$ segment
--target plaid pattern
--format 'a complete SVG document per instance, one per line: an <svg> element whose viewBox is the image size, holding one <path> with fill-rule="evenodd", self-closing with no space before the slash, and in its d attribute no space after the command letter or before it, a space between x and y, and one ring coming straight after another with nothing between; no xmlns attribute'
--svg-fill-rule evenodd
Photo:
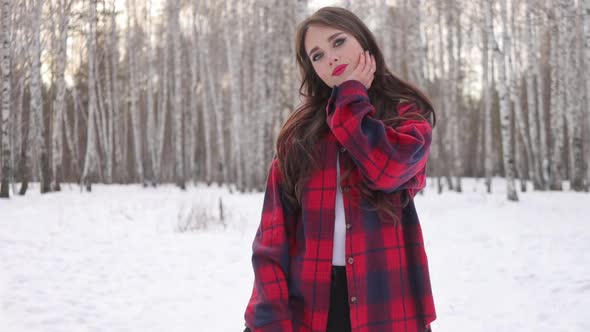
<svg viewBox="0 0 590 332"><path fill-rule="evenodd" d="M295 211L285 198L281 185L282 179L276 158L271 161L260 224L252 246L252 261L255 277L253 291L245 313L246 326L254 332L326 332L329 307L336 192L336 154L340 154L341 174L348 169L352 170L346 184L341 182L347 227L346 242L346 271L350 304L351 327L353 332L425 331L436 317L421 229L412 199L403 209L398 205L402 220L401 227L386 222L374 211L372 202L362 198L355 184L362 182L372 189L389 193L392 199L397 201L404 190L412 197L425 186L425 167L431 140L431 126L427 121L407 120L395 128L386 127L380 120L373 118L375 111L369 100L365 87L359 81L347 81L333 89L326 111L330 130L319 143L322 167L313 172L304 190L301 212ZM398 114L419 111L415 104L399 104Z"/></svg>

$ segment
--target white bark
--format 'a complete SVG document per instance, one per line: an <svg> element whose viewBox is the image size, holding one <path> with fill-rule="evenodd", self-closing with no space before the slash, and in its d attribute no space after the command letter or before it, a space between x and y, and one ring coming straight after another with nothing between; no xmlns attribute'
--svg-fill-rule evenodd
<svg viewBox="0 0 590 332"><path fill-rule="evenodd" d="M551 84L550 80L544 76L544 70L543 51L547 40L552 40L548 26L547 21L542 21L539 25L541 25L539 35L542 38L536 38L539 40L537 52L540 59L535 67L535 73L537 84L537 100L539 115L539 137L541 177L544 191L549 189L549 146L547 134L548 132L546 122L545 120L549 111L544 98L546 84ZM551 56L549 56L548 62L551 62ZM542 20L541 15L539 15L539 20Z"/></svg>
<svg viewBox="0 0 590 332"><path fill-rule="evenodd" d="M180 35L181 31L179 25L179 18L180 4L175 1L169 1L169 4L171 12L171 29L174 53L174 90L173 113L173 126L175 162L175 173L176 183L181 189L185 190L185 180L183 154L183 139L182 120L183 116L181 76L182 72Z"/></svg>
<svg viewBox="0 0 590 332"><path fill-rule="evenodd" d="M462 192L461 174L463 173L463 161L461 153L463 149L461 137L461 123L463 119L460 114L460 109L461 105L460 98L462 89L461 60L463 43L461 33L461 15L456 15L450 19L449 25L450 36L455 35L458 44L455 48L453 42L449 41L451 64L450 72L452 84L450 109L452 120L451 126L452 154L453 164L452 168L455 172L454 181L454 190L457 192ZM453 12L458 12L458 3L453 0L451 10Z"/></svg>
<svg viewBox="0 0 590 332"><path fill-rule="evenodd" d="M415 19L410 22L409 30L413 35L411 42L413 47L413 50L409 60L412 61L413 67L411 72L413 75L412 81L420 88L425 88L425 70L426 50L424 41L422 38L422 27L424 0L418 0L415 9L414 7L415 15ZM390 16L388 8L386 5L385 9L388 17ZM391 44L386 44L390 51L391 53ZM391 41L391 38L385 38L386 41ZM389 20L386 21L387 25L391 24Z"/></svg>
<svg viewBox="0 0 590 332"><path fill-rule="evenodd" d="M1 162L0 181L0 198L9 198L9 176L11 171L10 162L9 124L11 101L11 43L12 7L11 0L4 0L2 3L2 80L2 104L0 128L2 145L0 158Z"/></svg>
<svg viewBox="0 0 590 332"><path fill-rule="evenodd" d="M139 84L137 62L137 57L135 49L137 46L135 32L137 28L135 9L136 8L135 1L131 0L127 0L127 7L128 11L127 26L128 75L129 75L128 87L133 139L133 147L135 160L136 174L140 183L145 183L143 167L143 156L142 138L140 124L141 122L139 110L137 105L139 97Z"/></svg>
<svg viewBox="0 0 590 332"><path fill-rule="evenodd" d="M126 133L124 130L124 126L127 117L125 112L121 112L119 97L119 73L118 69L119 59L119 34L116 19L113 15L111 22L111 34L112 56L111 60L112 86L112 112L109 124L111 132L109 142L112 142L111 147L108 153L109 155L106 161L107 169L107 178L114 179L116 177L122 182L126 165Z"/></svg>
<svg viewBox="0 0 590 332"><path fill-rule="evenodd" d="M147 32L147 38L145 38L145 46L147 57L147 75L146 79L147 111L146 109L147 117L147 147L151 168L152 185L155 185L157 177L155 167L157 154L156 152L157 138L155 121L154 96L154 73L155 51L155 47L153 47L151 39L154 32L153 30L152 15L152 1L148 0L145 16L146 16Z"/></svg>
<svg viewBox="0 0 590 332"><path fill-rule="evenodd" d="M227 21L224 25L224 36L226 48L226 53L230 78L231 100L230 108L232 131L232 142L234 157L234 165L236 165L236 171L237 177L235 181L238 185L238 190L243 190L241 186L243 183L242 152L240 138L243 137L242 129L241 102L242 97L240 84L241 80L240 62L242 51L242 41L239 34L233 31L242 31L242 27L239 25L237 30L232 26L230 22L233 18L238 17L237 2L231 3L226 1Z"/></svg>
<svg viewBox="0 0 590 332"><path fill-rule="evenodd" d="M290 21L291 25L290 30L291 31L289 35L294 36L296 31L297 26L308 14L308 0L296 0L294 1L288 1L291 6L291 15L292 19ZM298 106L301 102L299 93L299 89L301 84L301 79L297 68L294 59L291 63L292 65L289 69L292 76L291 82L292 86L292 98L293 106L292 110ZM296 56L295 51L295 42L290 42L292 58L293 60Z"/></svg>
<svg viewBox="0 0 590 332"><path fill-rule="evenodd" d="M197 146L198 120L198 85L199 81L198 68L198 52L189 52L189 59L191 72L190 99L190 107L187 113L190 117L190 125L186 124L190 129L190 133L188 137L188 159L190 170L190 178L194 181L198 180ZM198 1L196 0L192 2L192 32L191 45L193 50L199 50L197 24L197 19ZM239 87L239 85L234 85L234 87Z"/></svg>
<svg viewBox="0 0 590 332"><path fill-rule="evenodd" d="M566 97L569 102L567 111L568 129L570 148L570 186L573 191L588 191L588 183L586 180L586 162L584 154L583 133L583 126L584 126L582 109L583 105L583 94L576 90L584 84L579 73L583 72L578 51L584 44L577 42L577 34L578 18L575 5L571 2L567 1L564 5L567 15L565 19L567 23L566 35L568 36L568 42L567 47L569 54L568 61L567 80Z"/></svg>
<svg viewBox="0 0 590 332"><path fill-rule="evenodd" d="M66 107L65 100L66 85L65 78L65 69L67 61L67 55L68 29L70 14L70 7L73 1L65 0L58 0L58 26L57 54L56 58L57 64L56 72L57 76L56 83L56 95L54 103L54 112L52 136L52 169L53 173L52 180L52 190L60 190L60 185L62 174L63 150L63 128L65 108Z"/></svg>
<svg viewBox="0 0 590 332"><path fill-rule="evenodd" d="M377 30L375 34L383 54L384 59L387 64L390 64L392 60L392 54L394 38L391 38L388 30L390 29L392 22L391 14L389 5L386 0L378 0L378 3L373 7L378 21ZM415 20L409 31L412 33L419 33L419 28L420 24L419 21ZM415 7L419 8L421 7L421 3L417 3ZM416 40L415 46L420 45L420 41ZM421 60L416 57L417 62ZM417 2L421 2L424 0L420 0ZM415 30L412 28L418 28ZM419 82L416 79L415 82Z"/></svg>
<svg viewBox="0 0 590 332"><path fill-rule="evenodd" d="M562 159L564 148L564 110L566 105L563 73L566 49L565 51L564 21L560 20L562 10L558 7L554 7L554 15L551 23L553 28L551 36L551 57L550 61L551 73L551 99L550 108L552 141L553 143L552 148L550 168L550 179L549 184L551 190L562 190L563 168L563 163Z"/></svg>
<svg viewBox="0 0 590 332"><path fill-rule="evenodd" d="M531 15L532 15L529 1L524 1L524 9L526 20L525 27L526 55L527 59L526 64L526 69L524 73L526 79L528 127L528 132L530 139L531 154L532 159L529 162L529 167L531 170L533 178L532 178L534 189L543 189L543 183L541 169L541 154L538 124L539 120L539 114L542 114L536 103L535 92L535 64L539 61L535 55L535 45L533 41L533 25Z"/></svg>
<svg viewBox="0 0 590 332"><path fill-rule="evenodd" d="M73 124L71 124L69 117L68 112L64 112L64 125L66 137L66 140L68 144L68 148L72 156L72 168L75 169L75 174L80 177L82 171L79 142L78 135L78 115L81 110L81 106L77 94L77 90L76 86L73 86L71 95L72 97L74 107L73 116Z"/></svg>
<svg viewBox="0 0 590 332"><path fill-rule="evenodd" d="M513 201L519 201L515 187L514 176L514 163L512 145L510 141L511 135L511 122L509 93L507 85L506 64L506 56L510 56L506 51L506 47L510 41L508 34L506 21L507 19L506 0L500 0L501 10L500 16L503 23L502 35L504 51L501 51L495 41L494 32L492 11L491 0L484 0L484 11L486 26L486 30L488 34L488 41L494 44L494 49L495 61L497 65L498 77L498 90L500 102L500 112L503 154L502 157L505 172L507 187L507 199Z"/></svg>
<svg viewBox="0 0 590 332"><path fill-rule="evenodd" d="M226 156L225 149L225 136L224 125L225 121L222 109L222 100L220 88L218 86L219 79L215 73L219 66L217 62L213 61L217 58L213 52L215 50L209 45L205 46L202 41L201 47L204 51L201 60L205 61L205 69L204 84L206 85L210 103L203 108L203 114L207 113L209 109L212 110L215 116L215 126L216 132L215 139L216 147L218 151L217 155L218 157L216 166L219 168L222 183L227 183L228 177ZM207 36L212 36L212 30L217 27L210 21L208 27L209 31Z"/></svg>
<svg viewBox="0 0 590 332"><path fill-rule="evenodd" d="M50 191L49 167L48 159L48 155L44 137L45 137L45 127L43 117L43 109L41 69L41 54L42 50L41 43L41 31L43 4L43 0L34 0L31 13L33 18L31 24L32 32L31 59L32 57L31 70L31 76L30 80L31 84L30 122L32 131L29 136L34 149L35 154L39 159L38 172L41 194Z"/></svg>
<svg viewBox="0 0 590 332"><path fill-rule="evenodd" d="M87 47L88 63L88 111L86 152L83 171L81 180L81 184L85 186L87 191L91 191L91 185L92 181L96 181L96 177L98 169L98 158L96 129L96 106L95 77L94 78L96 53L95 46L96 28L95 24L96 18L96 3L91 0L88 5L89 6Z"/></svg>
<svg viewBox="0 0 590 332"><path fill-rule="evenodd" d="M268 127L268 121L271 117L270 110L270 106L267 99L267 92L270 88L268 84L267 75L265 70L267 65L270 60L269 48L272 43L267 42L268 35L266 18L268 9L268 4L255 3L255 10L254 21L258 30L255 33L259 36L254 42L255 47L254 52L254 66L253 91L255 104L253 108L255 111L254 120L256 136L254 144L255 150L255 163L253 167L256 170L255 177L251 177L258 185L264 177L265 163L268 163L264 155L264 144L265 134ZM253 183L247 186L252 187Z"/></svg>
<svg viewBox="0 0 590 332"><path fill-rule="evenodd" d="M520 140L515 139L515 146L517 141L522 148L515 148L514 158L520 160L517 166L521 184L528 179L532 179L533 175L531 166L533 162L533 158L530 140L526 124L524 111L522 106L523 94L523 90L521 85L520 54L516 43L519 39L520 35L515 23L515 17L518 16L516 2L512 2L511 15L511 23L510 30L515 42L513 46L511 41L507 43L505 49L508 55L508 67L510 70L510 93L511 99L514 106L514 113L516 120L516 126L517 134L520 138ZM519 155L524 150L529 166L529 171L527 175L524 160L524 156ZM524 186L521 191L526 191L526 186Z"/></svg>
<svg viewBox="0 0 590 332"><path fill-rule="evenodd" d="M118 52L114 49L118 48L117 40L116 15L115 8L113 8L111 13L109 46L111 51L105 70L106 99L105 102L106 106L103 123L103 141L105 164L105 183L112 183L113 179L113 163L114 137L115 111L118 100L116 99L115 84L117 80L116 71L116 67L118 64Z"/></svg>
<svg viewBox="0 0 590 332"><path fill-rule="evenodd" d="M208 80L206 69L206 60L209 46L206 42L206 38L205 34L206 24L205 20L202 16L197 22L199 51L198 54L199 56L198 61L199 75L201 78L202 92L201 107L203 119L203 131L205 150L205 165L204 179L209 185L213 180L213 161L212 132L212 124L210 106L213 102L211 100L211 95L208 91L208 85L206 81Z"/></svg>
<svg viewBox="0 0 590 332"><path fill-rule="evenodd" d="M161 182L162 178L162 167L165 127L166 129L166 122L168 110L168 90L169 82L168 84L169 72L168 74L169 66L169 51L170 23L168 22L162 34L163 40L163 53L160 78L161 83L159 93L159 104L157 112L157 116L155 120L157 124L156 129L156 150L155 155L152 155L152 161L154 164L154 168L155 176L158 182Z"/></svg>

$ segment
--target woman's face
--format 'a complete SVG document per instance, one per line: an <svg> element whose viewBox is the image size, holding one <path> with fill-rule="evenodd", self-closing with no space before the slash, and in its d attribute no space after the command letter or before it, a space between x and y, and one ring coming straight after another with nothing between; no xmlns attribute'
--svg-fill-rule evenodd
<svg viewBox="0 0 590 332"><path fill-rule="evenodd" d="M310 25L305 36L304 44L307 55L311 62L316 73L325 84L332 88L344 81L354 70L357 66L359 61L359 57L363 50L358 40L351 35L341 30L325 26L315 25Z"/></svg>

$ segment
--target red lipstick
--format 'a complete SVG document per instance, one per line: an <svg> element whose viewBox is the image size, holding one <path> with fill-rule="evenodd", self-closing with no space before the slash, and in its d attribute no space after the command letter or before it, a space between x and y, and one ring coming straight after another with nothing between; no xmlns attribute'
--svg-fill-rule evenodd
<svg viewBox="0 0 590 332"><path fill-rule="evenodd" d="M338 76L342 74L345 70L347 66L347 64L343 64L338 66L333 70L332 75L334 76Z"/></svg>

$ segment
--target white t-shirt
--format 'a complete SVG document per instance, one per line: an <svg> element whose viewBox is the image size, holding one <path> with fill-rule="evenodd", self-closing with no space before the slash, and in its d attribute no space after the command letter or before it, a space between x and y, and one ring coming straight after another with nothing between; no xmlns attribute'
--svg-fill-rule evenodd
<svg viewBox="0 0 590 332"><path fill-rule="evenodd" d="M339 153L337 153L337 191L335 209L335 225L334 230L333 253L333 259L332 264L338 266L345 266L345 245L346 231L344 210L342 192L341 193L340 180Z"/></svg>

